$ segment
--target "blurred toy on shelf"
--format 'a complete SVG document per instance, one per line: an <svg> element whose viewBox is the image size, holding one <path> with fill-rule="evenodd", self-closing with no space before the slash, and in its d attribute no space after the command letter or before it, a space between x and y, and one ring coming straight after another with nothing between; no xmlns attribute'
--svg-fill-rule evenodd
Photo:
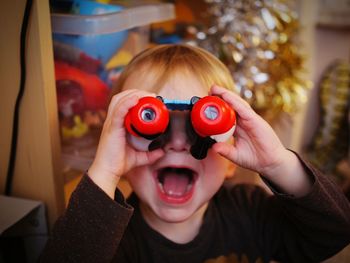
<svg viewBox="0 0 350 263"><path fill-rule="evenodd" d="M102 64L106 64L109 60L122 45L126 39L128 34L127 30L105 34L72 35L70 34L53 34L53 38L55 42L58 42L68 44L79 49L95 59L101 61ZM113 13L118 12L124 9L122 6L105 4L89 1L79 0L81 1L74 1L73 4L71 13L73 14L90 16L91 15L101 15Z"/></svg>
<svg viewBox="0 0 350 263"><path fill-rule="evenodd" d="M62 127L62 134L63 138L77 138L81 137L86 134L89 130L88 125L82 121L80 116L78 115L74 115L73 119L74 123L74 125L70 128L63 126Z"/></svg>
<svg viewBox="0 0 350 263"><path fill-rule="evenodd" d="M63 139L75 138L79 138L86 134L89 130L89 124L98 127L102 125L103 121L101 117L99 122L90 122L83 125L82 120L85 120L87 112L90 116L94 112L104 111L106 109L109 90L106 84L97 76L79 69L64 62L55 61L55 69L56 83L58 107Z"/></svg>
<svg viewBox="0 0 350 263"><path fill-rule="evenodd" d="M109 86L113 84L107 69L106 65L109 61L121 47L126 40L128 35L128 30L105 33L102 29L100 34L71 34L53 33L55 65L57 96L62 140L66 142L67 140L81 138L89 133L92 128L99 128L102 126L106 110L109 91ZM125 8L119 5L113 5L83 0L73 0L69 13L72 15L83 16L98 16L111 14L119 12ZM108 70L114 70L111 66ZM122 61L126 63L129 61Z"/></svg>

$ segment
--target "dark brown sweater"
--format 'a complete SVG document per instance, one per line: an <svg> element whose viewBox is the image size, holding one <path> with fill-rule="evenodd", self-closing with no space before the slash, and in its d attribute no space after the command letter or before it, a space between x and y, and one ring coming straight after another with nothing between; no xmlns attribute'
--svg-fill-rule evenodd
<svg viewBox="0 0 350 263"><path fill-rule="evenodd" d="M330 181L309 165L304 163L306 170L314 182L311 192L302 198L297 198L279 193L274 188L275 195L271 196L259 187L250 185L238 185L230 188L222 187L210 202L200 231L194 240L186 244L176 244L150 228L143 219L139 209L137 196L132 195L126 203L118 190L114 201L92 182L88 176L84 176L71 198L65 214L57 221L50 239L41 258L41 262L209 262L267 262L274 260L285 262L318 262L334 254L350 243L350 204L335 184Z"/></svg>

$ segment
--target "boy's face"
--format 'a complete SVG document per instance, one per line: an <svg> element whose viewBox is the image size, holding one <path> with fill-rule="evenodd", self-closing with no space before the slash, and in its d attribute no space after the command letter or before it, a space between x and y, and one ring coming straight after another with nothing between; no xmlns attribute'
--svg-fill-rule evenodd
<svg viewBox="0 0 350 263"><path fill-rule="evenodd" d="M177 112L171 112L170 127L170 138L168 142L164 147L165 155L152 165L138 167L129 172L126 176L134 191L141 200L141 210L146 221L181 222L192 219L197 216L202 217L208 202L220 187L227 176L233 173L233 164L210 149L206 158L202 160L195 159L190 153L190 143L186 134L185 127L188 116L188 112ZM209 93L195 77L188 74L181 73L177 73L159 89L158 95L168 99L174 99L189 100L194 96L204 97ZM144 78L136 74L134 74L129 77L124 85L124 90L136 88L146 90L155 83L150 73Z"/></svg>

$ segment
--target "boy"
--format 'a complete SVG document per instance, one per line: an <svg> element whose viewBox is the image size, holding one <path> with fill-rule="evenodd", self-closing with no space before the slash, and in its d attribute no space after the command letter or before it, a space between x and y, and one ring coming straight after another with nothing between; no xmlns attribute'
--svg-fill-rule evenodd
<svg viewBox="0 0 350 263"><path fill-rule="evenodd" d="M251 109L249 105L231 90L234 86L231 76L225 66L213 56L202 49L183 45L164 45L147 50L135 57L122 73L110 104L95 158L93 163L73 194L66 212L57 222L53 234L42 256L42 261L58 262L267 262L274 260L285 262L317 262L334 254L350 242L350 205L335 185L304 161L296 154L284 148L271 127ZM167 99L188 100L194 96L203 97L209 94L219 96L237 112L237 126L233 137L226 142L215 143L209 150L206 158L199 160L190 155L191 140L187 134L188 111L171 111L167 140L161 147L153 151L138 151L128 143L124 120L130 109L137 104L141 97L157 95ZM270 196L257 186L239 185L229 188L222 186L225 179L233 175L235 164L258 172L275 194ZM117 188L120 176L126 176L134 192L126 203Z"/></svg>

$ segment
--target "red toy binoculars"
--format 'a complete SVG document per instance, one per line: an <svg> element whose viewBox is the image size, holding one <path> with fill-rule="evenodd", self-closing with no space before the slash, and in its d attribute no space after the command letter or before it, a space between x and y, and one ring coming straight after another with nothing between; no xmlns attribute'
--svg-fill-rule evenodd
<svg viewBox="0 0 350 263"><path fill-rule="evenodd" d="M157 97L144 97L139 100L138 104L131 108L125 119L125 127L130 135L128 138L130 144L135 148L139 150L152 150L163 146L169 138L167 130L169 126L170 118L169 111L173 111L178 110L182 111L186 110L190 111L190 120L188 124L187 133L193 143L191 147L191 154L198 159L202 159L206 157L207 151L215 142L226 141L234 132L236 121L235 111L223 100L216 96L207 96L202 98L196 97L192 97L190 101L174 100L166 100L159 96Z"/></svg>

